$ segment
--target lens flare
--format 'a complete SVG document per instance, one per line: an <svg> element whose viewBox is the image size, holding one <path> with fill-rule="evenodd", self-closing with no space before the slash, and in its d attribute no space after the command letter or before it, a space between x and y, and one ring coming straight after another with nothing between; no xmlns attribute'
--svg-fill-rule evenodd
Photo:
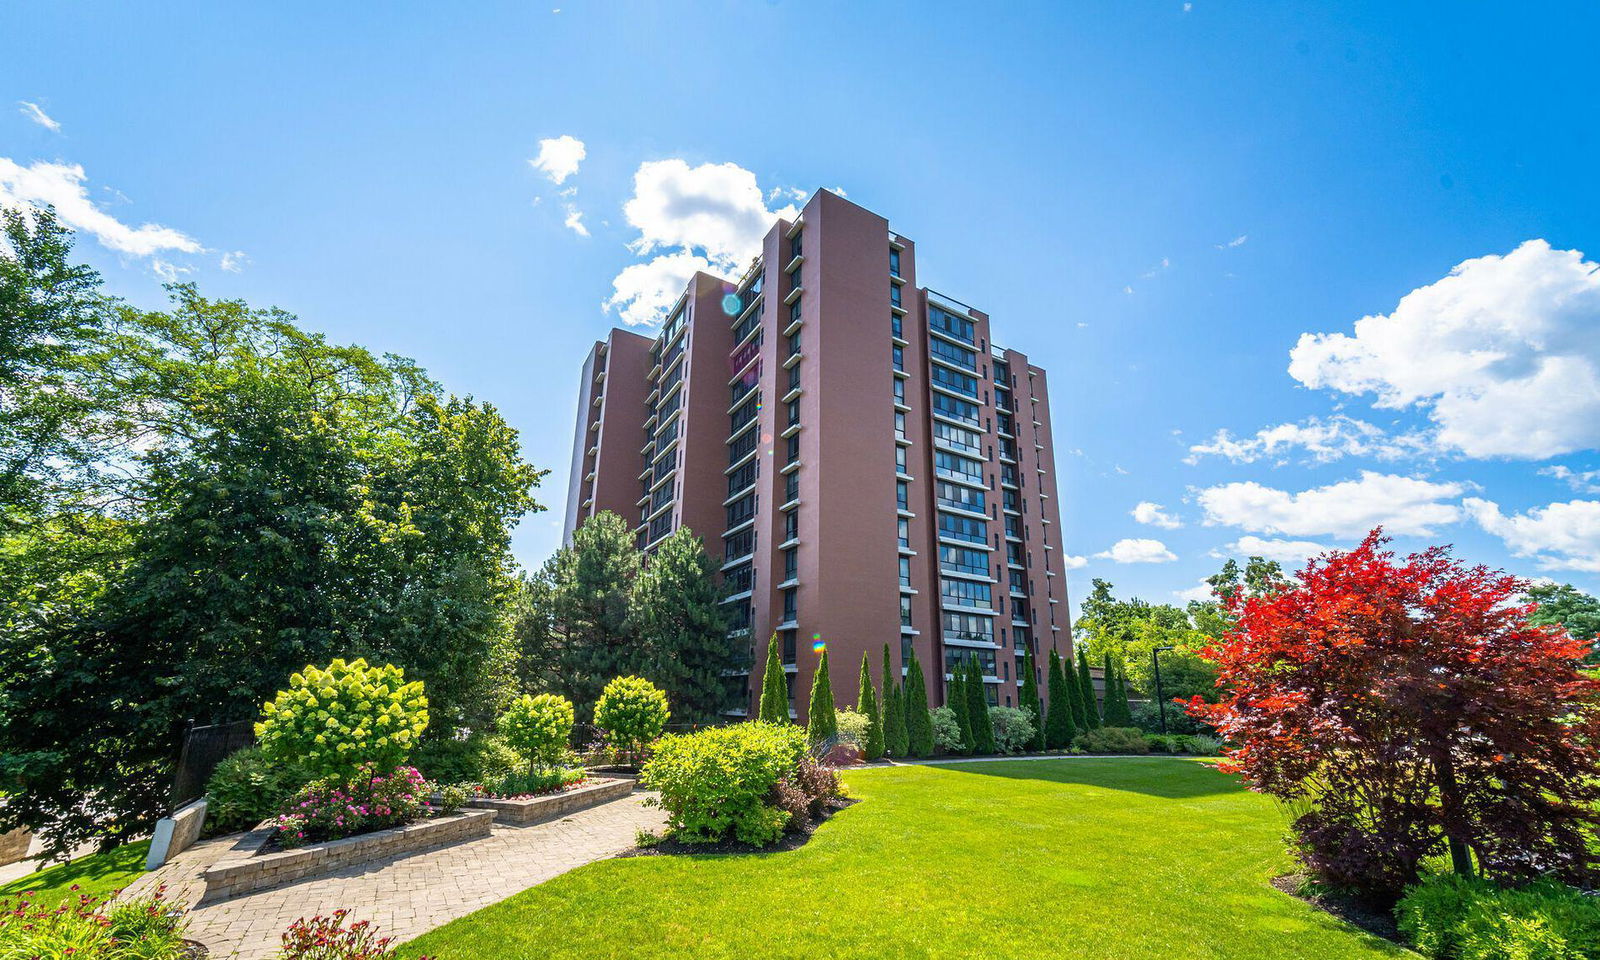
<svg viewBox="0 0 1600 960"><path fill-rule="evenodd" d="M736 316L740 311L741 303L740 299L736 294L730 293L723 297L721 303L722 308L728 316Z"/></svg>
<svg viewBox="0 0 1600 960"><path fill-rule="evenodd" d="M813 641L812 648L814 653L820 653L825 650L826 645L820 633L813 635Z"/></svg>

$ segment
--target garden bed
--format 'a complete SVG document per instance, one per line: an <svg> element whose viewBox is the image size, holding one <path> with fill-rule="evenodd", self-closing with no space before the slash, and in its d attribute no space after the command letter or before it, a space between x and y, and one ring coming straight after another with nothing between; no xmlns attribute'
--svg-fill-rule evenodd
<svg viewBox="0 0 1600 960"><path fill-rule="evenodd" d="M492 810L465 810L406 825L290 849L271 849L276 830L263 826L251 831L235 848L243 856L218 862L204 872L205 900L215 900L292 883L305 878L327 874L351 865L415 853L486 836L497 814Z"/></svg>
<svg viewBox="0 0 1600 960"><path fill-rule="evenodd" d="M543 822L629 796L636 783L630 779L611 779L589 778L576 785L548 794L514 798L477 797L467 800L466 805L477 810L492 810L498 815L498 822L521 825Z"/></svg>
<svg viewBox="0 0 1600 960"><path fill-rule="evenodd" d="M810 840L818 827L839 811L860 801L854 798L841 798L826 802L820 816L810 819L798 830L786 833L776 842L762 847L729 839L714 843L687 843L668 837L648 846L636 847L618 855L623 858L631 857L667 855L742 854L784 852L800 848Z"/></svg>
<svg viewBox="0 0 1600 960"><path fill-rule="evenodd" d="M1386 909L1367 900L1328 889L1310 882L1308 875L1300 872L1274 878L1270 883L1278 890L1318 908L1347 923L1377 937L1406 946L1398 931L1392 909Z"/></svg>

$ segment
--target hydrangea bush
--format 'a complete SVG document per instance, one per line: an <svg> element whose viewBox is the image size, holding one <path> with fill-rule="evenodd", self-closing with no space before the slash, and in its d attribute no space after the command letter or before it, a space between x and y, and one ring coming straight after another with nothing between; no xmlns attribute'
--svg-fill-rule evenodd
<svg viewBox="0 0 1600 960"><path fill-rule="evenodd" d="M646 746L660 736L671 715L665 693L645 679L637 676L616 677L607 684L595 708L595 725L605 732L607 743L635 763L643 756Z"/></svg>
<svg viewBox="0 0 1600 960"><path fill-rule="evenodd" d="M269 759L299 765L313 776L348 781L364 763L386 771L406 761L428 724L428 704L421 682L406 683L402 669L392 665L370 666L362 658L349 663L336 658L325 670L312 666L290 677L289 687L263 706L264 719L255 726L258 742Z"/></svg>
<svg viewBox="0 0 1600 960"><path fill-rule="evenodd" d="M642 784L661 793L652 803L669 812L669 827L676 838L688 843L712 843L731 837L751 845L764 845L779 840L790 820L790 813L768 801L776 784L795 775L806 752L806 733L796 725L753 722L661 738L642 772Z"/></svg>
<svg viewBox="0 0 1600 960"><path fill-rule="evenodd" d="M498 722L498 729L505 742L520 755L529 775L537 769L548 770L559 767L568 755L570 738L574 722L574 709L570 701L558 695L546 693L535 696L524 695L513 701Z"/></svg>

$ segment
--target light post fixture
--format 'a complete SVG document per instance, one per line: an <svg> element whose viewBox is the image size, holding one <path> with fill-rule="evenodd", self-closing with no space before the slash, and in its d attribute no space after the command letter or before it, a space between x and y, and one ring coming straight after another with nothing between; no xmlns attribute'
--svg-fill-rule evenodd
<svg viewBox="0 0 1600 960"><path fill-rule="evenodd" d="M1163 692L1159 664L1159 653L1174 650L1174 645L1166 645L1152 648L1152 660L1154 671L1154 677L1160 720L1161 731L1164 736L1168 733L1165 715L1165 700Z"/></svg>

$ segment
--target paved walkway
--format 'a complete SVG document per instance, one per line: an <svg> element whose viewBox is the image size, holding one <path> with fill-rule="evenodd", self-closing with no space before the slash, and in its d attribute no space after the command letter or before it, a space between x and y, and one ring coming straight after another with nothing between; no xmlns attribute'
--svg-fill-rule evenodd
<svg viewBox="0 0 1600 960"><path fill-rule="evenodd" d="M495 825L489 837L413 855L355 865L326 876L216 902L201 901L203 869L227 855L239 839L238 834L197 844L158 870L144 875L127 889L136 895L166 883L168 897L191 903L189 936L208 945L214 959L267 960L276 954L281 933L296 919L349 908L352 920L370 920L381 934L401 942L579 866L631 849L638 828L657 830L666 824L663 811L641 806L646 793L636 792L631 796L548 823L522 827Z"/></svg>

